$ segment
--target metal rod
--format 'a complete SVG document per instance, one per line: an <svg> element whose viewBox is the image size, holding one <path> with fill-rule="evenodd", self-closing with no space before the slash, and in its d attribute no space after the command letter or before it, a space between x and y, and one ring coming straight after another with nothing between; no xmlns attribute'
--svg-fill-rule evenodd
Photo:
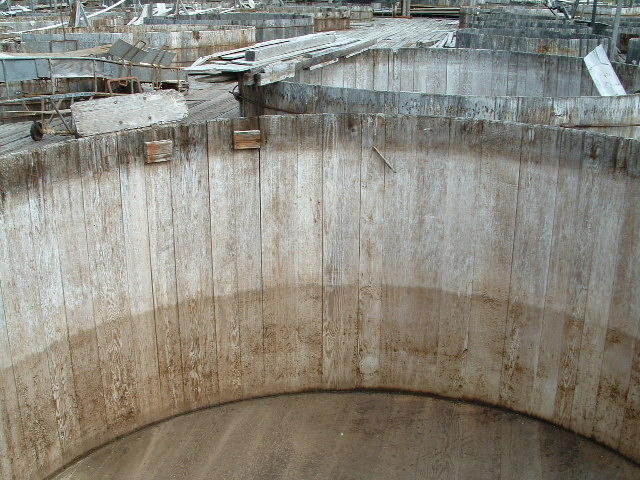
<svg viewBox="0 0 640 480"><path fill-rule="evenodd" d="M51 104L55 111L58 115L67 131L71 134L73 134L74 133L72 129L70 128L65 120L63 115L59 110L54 101L51 101Z"/></svg>
<svg viewBox="0 0 640 480"><path fill-rule="evenodd" d="M391 169L393 173L397 173L393 166L389 163L383 154L374 146L372 146L373 150L378 154L383 161L386 166Z"/></svg>

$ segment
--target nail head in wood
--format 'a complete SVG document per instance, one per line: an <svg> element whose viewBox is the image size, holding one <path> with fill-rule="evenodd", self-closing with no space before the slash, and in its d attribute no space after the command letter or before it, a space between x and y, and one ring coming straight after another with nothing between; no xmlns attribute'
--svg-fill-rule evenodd
<svg viewBox="0 0 640 480"><path fill-rule="evenodd" d="M244 131L233 131L233 142L235 150L246 149L256 149L260 148L261 140L261 134L260 130L248 130Z"/></svg>
<svg viewBox="0 0 640 480"><path fill-rule="evenodd" d="M146 163L155 163L167 161L171 159L173 151L173 140L157 140L159 141L145 142L146 154Z"/></svg>

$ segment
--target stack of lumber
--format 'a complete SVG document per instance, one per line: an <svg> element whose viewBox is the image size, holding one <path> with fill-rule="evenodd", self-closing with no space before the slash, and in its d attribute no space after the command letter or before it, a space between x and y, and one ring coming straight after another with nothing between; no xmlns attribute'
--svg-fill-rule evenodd
<svg viewBox="0 0 640 480"><path fill-rule="evenodd" d="M460 18L460 6L435 5L411 4L410 11L410 16L433 17L441 17ZM402 16L401 3L397 2L393 7L377 7L373 9L373 14L379 16Z"/></svg>
<svg viewBox="0 0 640 480"><path fill-rule="evenodd" d="M460 15L460 8L458 7L443 6L437 5L426 5L412 4L410 10L411 16L424 16L445 17L449 17L458 18Z"/></svg>
<svg viewBox="0 0 640 480"><path fill-rule="evenodd" d="M340 57L352 56L369 48L375 44L375 40L363 40L343 38L337 39L333 33L313 34L285 39L277 39L256 44L252 46L218 53L200 58L190 66L184 69L190 74L215 76L217 75L240 74L244 76L244 83L263 85L294 76L297 70L313 68L317 68L323 65L336 62Z"/></svg>

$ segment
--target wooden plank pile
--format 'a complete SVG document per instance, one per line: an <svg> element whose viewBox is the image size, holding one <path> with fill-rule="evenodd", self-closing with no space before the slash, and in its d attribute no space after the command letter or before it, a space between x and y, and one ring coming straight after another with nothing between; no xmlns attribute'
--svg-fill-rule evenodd
<svg viewBox="0 0 640 480"><path fill-rule="evenodd" d="M442 17L458 18L460 15L460 7L455 7L436 5L428 5L412 4L410 11L411 16L419 16Z"/></svg>
<svg viewBox="0 0 640 480"><path fill-rule="evenodd" d="M324 65L336 62L341 57L350 57L370 48L376 41L372 39L363 40L344 38L339 39L332 33L306 35L285 39L277 39L259 43L252 46L217 53L200 58L190 66L183 69L192 75L203 75L212 76L233 74L242 75L244 84L255 84L262 85L271 83L294 76L297 70L318 68Z"/></svg>

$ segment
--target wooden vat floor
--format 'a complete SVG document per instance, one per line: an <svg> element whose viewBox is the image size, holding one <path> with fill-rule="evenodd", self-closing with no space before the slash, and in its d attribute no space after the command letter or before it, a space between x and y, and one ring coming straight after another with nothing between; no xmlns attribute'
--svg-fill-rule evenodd
<svg viewBox="0 0 640 480"><path fill-rule="evenodd" d="M55 480L88 479L360 479L625 479L640 478L640 468L614 453L584 438L540 421L488 407L421 396L384 393L350 392L289 395L244 401L212 408L177 417L129 435L95 451L56 476Z"/></svg>

